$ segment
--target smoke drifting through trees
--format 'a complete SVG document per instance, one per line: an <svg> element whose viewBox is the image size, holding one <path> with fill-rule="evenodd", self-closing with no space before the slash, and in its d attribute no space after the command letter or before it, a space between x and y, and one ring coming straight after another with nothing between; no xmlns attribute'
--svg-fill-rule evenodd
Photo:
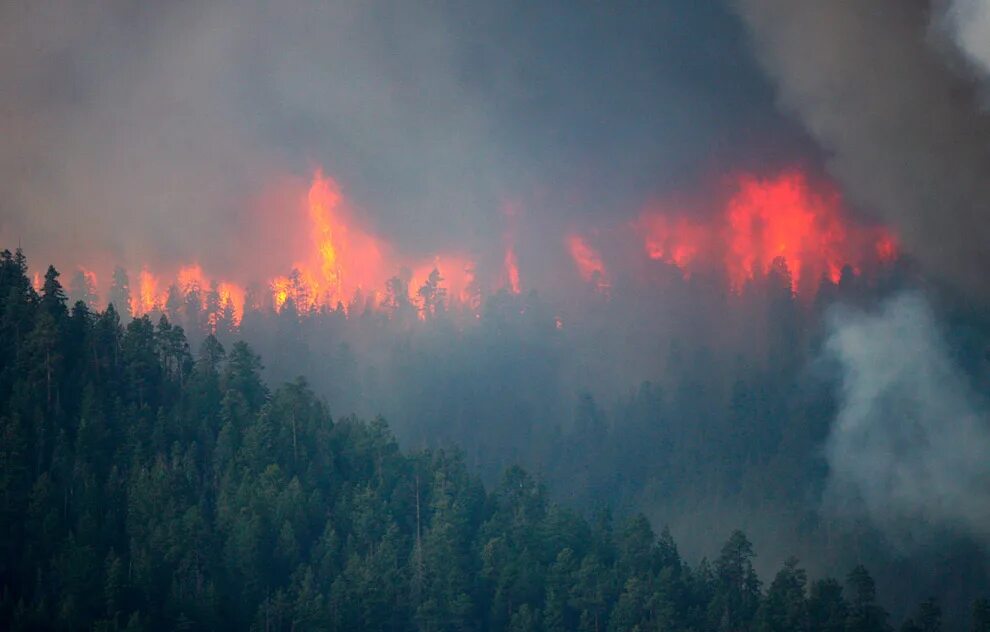
<svg viewBox="0 0 990 632"><path fill-rule="evenodd" d="M852 201L879 214L896 229L904 245L924 265L985 307L990 289L986 277L989 229L985 209L990 193L986 174L990 168L990 121L985 112L985 79L990 59L987 36L990 17L986 3L966 0L944 3L884 1L739 0L735 3L749 28L758 56L777 86L782 104L795 114L828 153L829 167ZM970 382L983 384L984 362L970 362L964 371L960 360L984 348L977 339L950 348L938 333L945 328L919 294L891 299L874 313L845 312L832 318L827 346L843 372L838 412L827 443L829 469L828 508L845 516L866 514L901 545L917 539L930 543L934 533L962 530L986 542L988 515L986 452L990 445L986 404L974 394Z"/></svg>
<svg viewBox="0 0 990 632"><path fill-rule="evenodd" d="M888 299L876 313L838 312L832 315L826 349L837 357L843 372L839 412L825 447L830 467L830 499L840 511L855 511L860 500L873 520L896 533L907 531L915 538L927 540L925 530L955 529L971 534L990 545L990 439L986 403L974 393L968 379L955 365L939 332L940 326L921 294L911 293Z"/></svg>
<svg viewBox="0 0 990 632"><path fill-rule="evenodd" d="M738 233L723 201L664 205L699 188L718 199L711 177L751 172L759 183L795 168L811 185L799 198L832 209L831 189L817 185L819 150L772 107L772 93L749 62L738 25L717 4L678 0L617 12L611 3L468 5L355 2L266 4L222 1L206 4L6 3L0 12L0 82L13 87L0 109L13 134L0 148L0 239L27 245L35 259L63 264L75 299L114 303L123 316L165 314L197 343L213 332L227 344L244 337L262 351L274 382L306 374L335 413L386 414L406 446L459 444L469 465L491 480L507 465L523 461L561 498L578 507L643 508L671 526L688 553L711 550L736 525L749 529L768 572L785 553L798 552L814 569L841 572L853 561L875 561L881 586L905 604L941 590L950 613L987 584L984 550L972 542L983 506L953 507L945 500L977 493L983 472L972 458L952 459L963 438L983 443L982 408L960 383L987 381L987 319L943 325L966 340L941 346L924 309L903 302L826 326L824 314L837 302L874 310L883 298L918 281L909 265L884 254L898 249L871 230L848 233L817 221L773 226L783 207L752 206ZM988 123L969 73L980 67L982 18L960 0L936 17L920 2L739 0L738 6L785 103L826 151L844 198L885 220L922 264L976 296L985 297ZM299 257L313 243L289 211L319 165L339 180L362 215L364 233L402 252L344 304L337 247ZM849 346L867 331L886 341L897 328L912 334L939 371L895 375L888 390L872 380L878 368ZM958 533L926 551L890 554L888 535L917 518ZM882 407L903 387L932 392L905 426ZM864 463L891 445L919 463L864 470ZM851 496L876 524L844 523L838 510ZM966 434L940 431L944 416L973 420ZM841 373L818 362L829 339ZM924 481L928 494L906 493L900 477ZM735 258L733 234L756 248ZM492 286L477 298L470 288L479 277ZM948 467L941 476L922 477L925 467ZM472 307L459 313L449 307L456 297ZM947 24L957 42L939 41Z"/></svg>
<svg viewBox="0 0 990 632"><path fill-rule="evenodd" d="M0 624L6 629L172 630L176 628L419 632L444 629L545 632L658 629L888 632L887 616L870 573L860 564L847 573L845 590L837 580L811 578L795 559L788 559L764 588L754 567L754 546L740 530L730 532L713 562L686 563L667 529L658 535L641 513L616 522L606 510L590 521L548 499L544 486L517 466L506 469L499 484L486 490L455 451L400 452L385 423L332 417L302 378L270 389L260 376L261 360L244 341L225 347L213 336L205 337L194 359L182 329L161 318L156 327L145 315L122 326L114 308L92 313L81 301L69 308L55 268L48 267L41 292L32 290L23 254L0 251L0 578ZM939 603L927 598L903 630L938 630L943 617ZM975 602L974 630L985 631L990 607L985 600Z"/></svg>

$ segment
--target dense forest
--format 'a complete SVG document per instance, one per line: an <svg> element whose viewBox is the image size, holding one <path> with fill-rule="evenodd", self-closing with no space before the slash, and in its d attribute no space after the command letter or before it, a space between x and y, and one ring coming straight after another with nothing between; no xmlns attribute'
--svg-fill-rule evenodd
<svg viewBox="0 0 990 632"><path fill-rule="evenodd" d="M396 277L380 290L377 304L356 299L347 305L298 307L291 298L276 308L270 287L249 287L242 315L225 308L215 286L173 283L166 299L145 314L135 300L142 276L119 268L99 295L80 271L67 274L69 301L82 300L95 312L112 300L123 322L131 320L130 306L156 324L164 314L172 326L181 325L193 351L211 334L227 349L245 340L264 360L263 379L275 385L303 376L334 417L385 418L403 451L457 449L469 471L493 489L506 469L519 464L544 484L551 499L589 516L606 504L619 519L642 512L655 524L668 526L684 558L695 564L718 549L735 527L744 531L760 554L753 563L760 576L770 577L794 554L812 576L841 576L858 563L869 567L888 608L897 620L909 615L919 601L936 595L952 628L964 624L972 601L990 592L990 569L984 538L943 519L944 508L960 507L956 501L905 515L890 504L906 494L885 491L865 501L861 492L891 480L901 467L928 464L926 453L917 453L927 433L948 437L938 426L945 409L921 415L932 427L917 427L908 438L902 431L929 403L912 401L913 387L892 394L884 416L870 422L884 444L860 456L861 469L834 460L845 448L829 454L843 406L842 381L849 371L828 352L838 313L876 314L893 297L923 290L936 310L947 358L906 358L905 372L924 376L926 367L944 361L964 372L976 392L990 392L990 323L979 310L923 280L907 257L870 268L845 268L837 278L826 276L796 292L786 260L780 260L736 291L719 269L686 274L674 265L652 260L642 273L612 276L606 289L594 285L491 293L469 310L443 297L444 280L431 277L422 287L407 287L408 279ZM923 502L939 502L946 494L912 485ZM844 472L862 474L851 489L836 484ZM948 449L935 456L949 461L942 473L960 471ZM41 291L43 267L36 269L34 286ZM984 498L979 488L955 497ZM990 443L970 438L974 450Z"/></svg>
<svg viewBox="0 0 990 632"><path fill-rule="evenodd" d="M403 454L383 420L331 419L327 406L300 377L270 391L262 377L262 359L245 343L204 335L194 355L182 328L163 316L155 323L145 316L125 323L113 305L96 312L80 301L69 307L57 270L49 267L40 292L31 287L25 256L4 251L0 260L0 567L0 620L5 629L61 629L606 630L764 630L869 631L894 629L865 566L855 566L843 580L811 579L795 558L762 582L754 569L755 548L741 531L735 531L713 559L689 565L665 528L659 536L641 514L614 520L608 509L584 513L551 502L541 480L514 466L488 491L457 450L427 449ZM901 630L939 630L942 615L937 601L927 600L901 625ZM990 630L990 602L979 600L972 609L972 630Z"/></svg>

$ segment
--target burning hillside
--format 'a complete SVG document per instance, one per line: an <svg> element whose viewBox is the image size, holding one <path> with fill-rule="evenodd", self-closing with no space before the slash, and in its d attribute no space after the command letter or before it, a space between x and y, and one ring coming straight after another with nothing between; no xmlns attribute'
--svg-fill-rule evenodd
<svg viewBox="0 0 990 632"><path fill-rule="evenodd" d="M769 271L776 259L782 259L790 273L794 292L813 292L823 277L838 283L844 267L848 266L857 274L866 266L891 261L898 251L892 233L881 227L865 226L851 220L838 193L830 190L816 192L801 171L789 171L768 179L744 174L733 181L731 194L723 207L703 221L679 212L654 205L646 209L635 224L642 237L646 254L651 259L675 265L688 275L696 267L721 264L731 287L737 291L754 278Z"/></svg>
<svg viewBox="0 0 990 632"><path fill-rule="evenodd" d="M438 310L465 309L477 314L484 291L520 292L520 270L514 237L521 219L514 204L503 212L507 227L499 245L503 253L500 267L481 278L476 256L456 250L420 257L410 256L365 226L334 179L317 170L294 212L304 216L307 234L296 241L306 245L295 253L292 268L250 284L212 275L195 261L167 270L155 270L144 264L133 279L118 269L111 283L102 284L90 267L80 267L73 283L75 295L127 303L134 315L196 311L214 330L222 321L236 326L246 308L282 310L289 301L297 311L376 309L410 305L423 317ZM728 286L737 291L782 259L786 264L796 293L813 292L823 277L837 283L845 266L855 273L897 257L896 241L887 229L855 223L835 190L815 190L805 175L795 169L769 178L746 175L735 177L722 207L715 212L691 213L657 203L649 204L623 235L628 248L639 250L646 259L674 265L686 276L698 269L722 268ZM595 244L595 238L607 228L585 235L570 231L563 240L577 275L606 296L613 276L623 274Z"/></svg>

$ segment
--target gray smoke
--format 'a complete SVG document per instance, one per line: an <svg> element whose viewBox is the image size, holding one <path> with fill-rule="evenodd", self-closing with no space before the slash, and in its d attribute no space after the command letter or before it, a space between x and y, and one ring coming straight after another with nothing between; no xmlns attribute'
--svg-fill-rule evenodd
<svg viewBox="0 0 990 632"><path fill-rule="evenodd" d="M656 189L684 184L682 175L710 167L712 147L737 147L752 128L767 128L766 145L790 133L775 111L771 93L754 62L747 60L743 29L725 7L684 0L617 10L600 3L395 2L391 0L144 2L136 0L8 0L0 4L0 232L5 248L23 243L31 260L59 265L155 266L200 261L210 274L255 273L263 279L287 271L296 257L291 243L280 242L290 215L276 202L265 207L261 222L253 205L289 176L305 181L318 165L337 179L369 228L409 254L422 255L454 248L501 260L504 203L521 201L527 226L519 226L519 242L539 224L556 244L566 229L603 212L633 217ZM547 234L518 245L522 268L545 268ZM259 270L242 270L248 258Z"/></svg>
<svg viewBox="0 0 990 632"><path fill-rule="evenodd" d="M945 17L952 34L960 49L974 65L978 67L984 74L990 75L990 3L985 0L954 0L948 9Z"/></svg>
<svg viewBox="0 0 990 632"><path fill-rule="evenodd" d="M843 368L840 409L825 448L831 473L827 498L833 508L863 507L877 525L902 534L906 526L916 536L930 530L954 530L985 539L990 535L990 432L987 425L987 404L976 394L951 359L931 309L919 294L907 293L888 300L876 313L848 312L833 314L827 347Z"/></svg>
<svg viewBox="0 0 990 632"><path fill-rule="evenodd" d="M916 255L920 262L968 289L986 293L985 271L990 263L990 225L985 216L990 194L990 121L980 107L976 80L969 65L959 62L938 24L943 16L926 2L915 0L738 0L739 10L749 28L761 62L778 86L780 101L795 114L830 155L830 169L844 185L851 201L880 215L899 232L906 250ZM962 46L977 59L984 59L988 39L979 37L985 26L986 5L972 3L968 10L981 19L959 22ZM969 15L962 0L956 3L959 15Z"/></svg>

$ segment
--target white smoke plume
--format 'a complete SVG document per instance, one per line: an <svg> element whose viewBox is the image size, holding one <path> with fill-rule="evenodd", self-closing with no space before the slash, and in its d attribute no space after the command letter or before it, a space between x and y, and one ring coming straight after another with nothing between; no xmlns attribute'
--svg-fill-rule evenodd
<svg viewBox="0 0 990 632"><path fill-rule="evenodd" d="M876 525L902 532L906 525L915 534L931 529L959 531L985 540L990 534L990 433L987 424L987 405L975 393L949 355L932 310L921 296L912 292L889 299L877 313L851 312L833 314L828 349L843 369L840 410L825 447L831 475L826 499L834 506L852 498L858 499Z"/></svg>
<svg viewBox="0 0 990 632"><path fill-rule="evenodd" d="M961 50L968 58L974 64L986 75L990 75L990 3L986 0L954 0L947 11L948 24L956 42Z"/></svg>

